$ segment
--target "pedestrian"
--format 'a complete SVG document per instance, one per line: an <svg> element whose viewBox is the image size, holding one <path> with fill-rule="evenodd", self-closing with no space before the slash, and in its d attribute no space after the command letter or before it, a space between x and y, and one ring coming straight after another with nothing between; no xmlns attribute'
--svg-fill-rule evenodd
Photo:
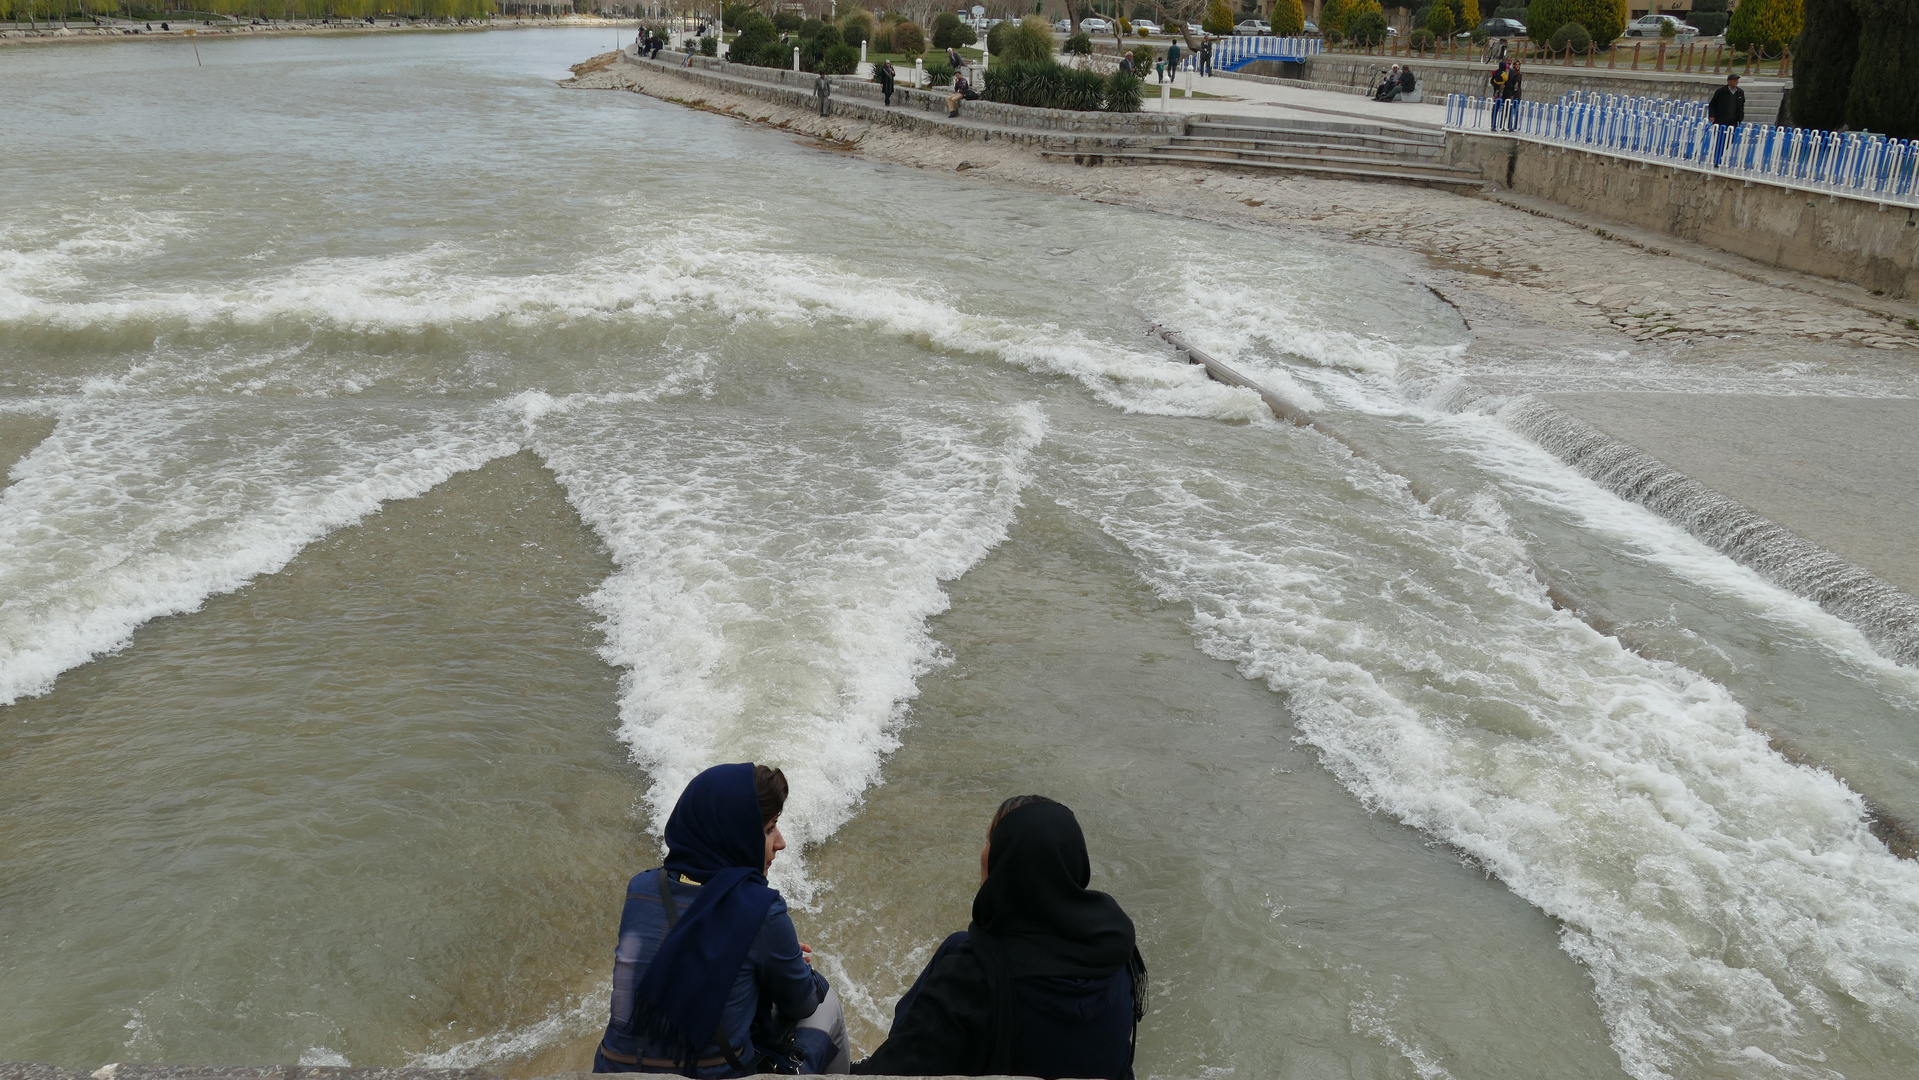
<svg viewBox="0 0 1919 1080"><path fill-rule="evenodd" d="M1133 53L1129 52L1123 55L1119 63L1119 71L1137 77L1138 73L1138 65Z"/></svg>
<svg viewBox="0 0 1919 1080"><path fill-rule="evenodd" d="M1212 75L1211 63L1213 52L1213 40L1208 36L1202 42L1198 50L1199 72L1201 76L1206 77Z"/></svg>
<svg viewBox="0 0 1919 1080"><path fill-rule="evenodd" d="M818 102L819 115L823 117L829 115L829 101L832 91L832 82L825 73L821 73L816 76L813 90Z"/></svg>
<svg viewBox="0 0 1919 1080"><path fill-rule="evenodd" d="M1177 82L1177 75L1182 54L1178 41L1176 40L1168 46L1166 65L1166 74Z"/></svg>
<svg viewBox="0 0 1919 1080"><path fill-rule="evenodd" d="M1728 77L1727 84L1716 91L1708 103L1708 116L1713 127L1714 143L1714 165L1719 165L1734 129L1743 122L1745 103L1745 92L1739 86L1739 76L1731 73Z"/></svg>
<svg viewBox="0 0 1919 1080"><path fill-rule="evenodd" d="M1508 79L1501 95L1505 103L1505 118L1508 131L1516 130L1519 120L1519 107L1523 86L1523 75L1520 61L1514 60L1511 64Z"/></svg>
<svg viewBox="0 0 1919 1080"><path fill-rule="evenodd" d="M1163 58L1155 62L1156 81L1159 83L1165 83L1166 64Z"/></svg>
<svg viewBox="0 0 1919 1080"><path fill-rule="evenodd" d="M980 95L972 89L971 85L962 72L956 72L953 83L953 93L948 96L947 101L949 108L949 117L958 117L960 102L967 100L977 100Z"/></svg>
<svg viewBox="0 0 1919 1080"><path fill-rule="evenodd" d="M949 67L956 73L963 72L966 66L964 58L959 54L955 48L949 47L947 55L947 62Z"/></svg>
<svg viewBox="0 0 1919 1080"><path fill-rule="evenodd" d="M891 99L895 89L896 77L896 72L890 61L883 61L875 70L875 76L881 87L885 106L890 107Z"/></svg>
<svg viewBox="0 0 1919 1080"><path fill-rule="evenodd" d="M1510 64L1503 58L1489 78L1489 95L1492 100L1491 130L1498 130L1501 122L1505 99L1504 91L1511 74Z"/></svg>

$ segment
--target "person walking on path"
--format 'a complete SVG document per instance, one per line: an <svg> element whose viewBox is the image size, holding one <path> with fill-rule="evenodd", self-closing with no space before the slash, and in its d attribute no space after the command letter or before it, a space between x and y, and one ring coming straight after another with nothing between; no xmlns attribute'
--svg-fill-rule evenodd
<svg viewBox="0 0 1919 1080"><path fill-rule="evenodd" d="M1716 91L1708 103L1708 117L1713 126L1714 144L1714 165L1720 165L1724 150L1731 137L1733 129L1743 122L1745 103L1745 93L1739 86L1739 76L1731 73L1728 77L1727 84Z"/></svg>
<svg viewBox="0 0 1919 1080"><path fill-rule="evenodd" d="M890 107L891 99L895 89L896 73L894 68L890 61L884 61L876 68L875 75L881 87L885 106Z"/></svg>
<svg viewBox="0 0 1919 1080"><path fill-rule="evenodd" d="M813 89L818 103L819 115L823 117L829 115L829 101L832 91L832 82L825 73L820 73L816 77Z"/></svg>
<svg viewBox="0 0 1919 1080"><path fill-rule="evenodd" d="M1166 74L1176 82L1182 53L1178 42L1174 41L1168 48L1166 62Z"/></svg>
<svg viewBox="0 0 1919 1080"><path fill-rule="evenodd" d="M1519 104L1523 87L1523 78L1520 62L1516 60L1512 62L1502 96L1505 106L1507 130L1516 130L1518 122Z"/></svg>
<svg viewBox="0 0 1919 1080"><path fill-rule="evenodd" d="M1212 75L1211 62L1213 51L1213 40L1209 37L1202 41L1198 51L1199 74L1204 77Z"/></svg>
<svg viewBox="0 0 1919 1080"><path fill-rule="evenodd" d="M957 52L956 48L949 47L947 57L948 66L957 74L965 71L966 63L963 57Z"/></svg>

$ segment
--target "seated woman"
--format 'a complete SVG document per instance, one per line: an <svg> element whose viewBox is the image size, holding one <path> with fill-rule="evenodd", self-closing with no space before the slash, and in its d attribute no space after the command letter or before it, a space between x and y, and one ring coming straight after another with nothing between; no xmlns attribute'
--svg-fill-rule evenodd
<svg viewBox="0 0 1919 1080"><path fill-rule="evenodd" d="M681 796L664 830L668 853L663 866L637 875L628 883L616 950L610 1020L594 1059L594 1072L662 1072L702 1078L739 1077L762 1071L794 1073L846 1072L848 1053L840 1002L824 977L811 970L810 947L800 943L782 897L766 883L765 873L785 843L776 824L789 791L783 772L749 763L713 766L693 779Z"/></svg>
<svg viewBox="0 0 1919 1080"><path fill-rule="evenodd" d="M947 939L897 1006L889 1037L871 1056L853 1066L854 1073L893 1075L1005 1075L1096 1080L1131 1080L1137 1024L1144 1014L1145 966L1135 946L1133 923L1111 896L1088 889L1090 864L1082 831L1069 808L1040 796L1019 796L1002 803L994 818L981 857L982 884L974 900L972 927Z"/></svg>

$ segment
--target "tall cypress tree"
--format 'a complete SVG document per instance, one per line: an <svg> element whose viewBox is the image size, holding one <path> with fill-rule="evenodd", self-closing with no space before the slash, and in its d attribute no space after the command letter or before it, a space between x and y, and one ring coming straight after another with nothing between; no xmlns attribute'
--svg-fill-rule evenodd
<svg viewBox="0 0 1919 1080"><path fill-rule="evenodd" d="M1793 124L1800 126L1829 129L1844 125L1861 43L1862 24L1854 0L1805 0L1803 31L1794 45L1793 86L1790 107Z"/></svg>
<svg viewBox="0 0 1919 1080"><path fill-rule="evenodd" d="M1844 119L1848 126L1901 138L1919 138L1919 82L1912 77L1919 68L1919 12L1911 0L1856 0L1862 26Z"/></svg>

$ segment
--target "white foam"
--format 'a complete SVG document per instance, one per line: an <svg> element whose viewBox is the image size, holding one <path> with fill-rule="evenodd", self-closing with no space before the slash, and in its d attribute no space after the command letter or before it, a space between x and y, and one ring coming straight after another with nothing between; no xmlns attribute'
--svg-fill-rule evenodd
<svg viewBox="0 0 1919 1080"><path fill-rule="evenodd" d="M62 671L125 645L137 627L152 618L195 610L209 597L281 568L306 544L375 510L385 499L417 496L450 476L518 448L511 432L492 419L427 408L354 406L349 410L316 402L271 407L210 399L160 400L134 397L72 401L49 436L12 467L13 482L0 497L0 704L47 691Z"/></svg>
<svg viewBox="0 0 1919 1080"><path fill-rule="evenodd" d="M689 778L719 760L757 760L786 768L794 791L782 824L794 849L775 866L776 882L801 904L811 895L799 849L836 831L878 773L919 675L940 660L925 621L948 605L939 582L959 576L1004 538L1044 423L1035 407L946 416L928 407L794 418L747 410L687 416L680 410L634 403L526 401L530 443L554 470L584 519L605 540L619 568L589 599L604 619L606 659L624 668L619 735L653 779L646 798L658 828Z"/></svg>
<svg viewBox="0 0 1919 1080"><path fill-rule="evenodd" d="M1795 1075L1821 1057L1832 1062L1914 1053L1919 1021L1919 867L1894 858L1865 830L1861 799L1826 773L1792 765L1770 749L1726 691L1691 672L1641 658L1550 605L1526 570L1522 546L1496 527L1435 516L1417 506L1394 479L1338 456L1366 498L1333 498L1311 480L1183 466L1135 457L1116 439L1086 450L1114 463L1102 474L1041 475L1047 493L1092 515L1144 560L1147 577L1164 595L1192 604L1201 647L1287 695L1300 732L1357 797L1470 853L1522 897L1567 924L1566 948L1592 970L1602 1008L1628 1074L1643 1078L1680 1074ZM1143 487L1163 493L1154 504L1126 498ZM1289 465L1314 469L1312 455L1288 454Z"/></svg>

